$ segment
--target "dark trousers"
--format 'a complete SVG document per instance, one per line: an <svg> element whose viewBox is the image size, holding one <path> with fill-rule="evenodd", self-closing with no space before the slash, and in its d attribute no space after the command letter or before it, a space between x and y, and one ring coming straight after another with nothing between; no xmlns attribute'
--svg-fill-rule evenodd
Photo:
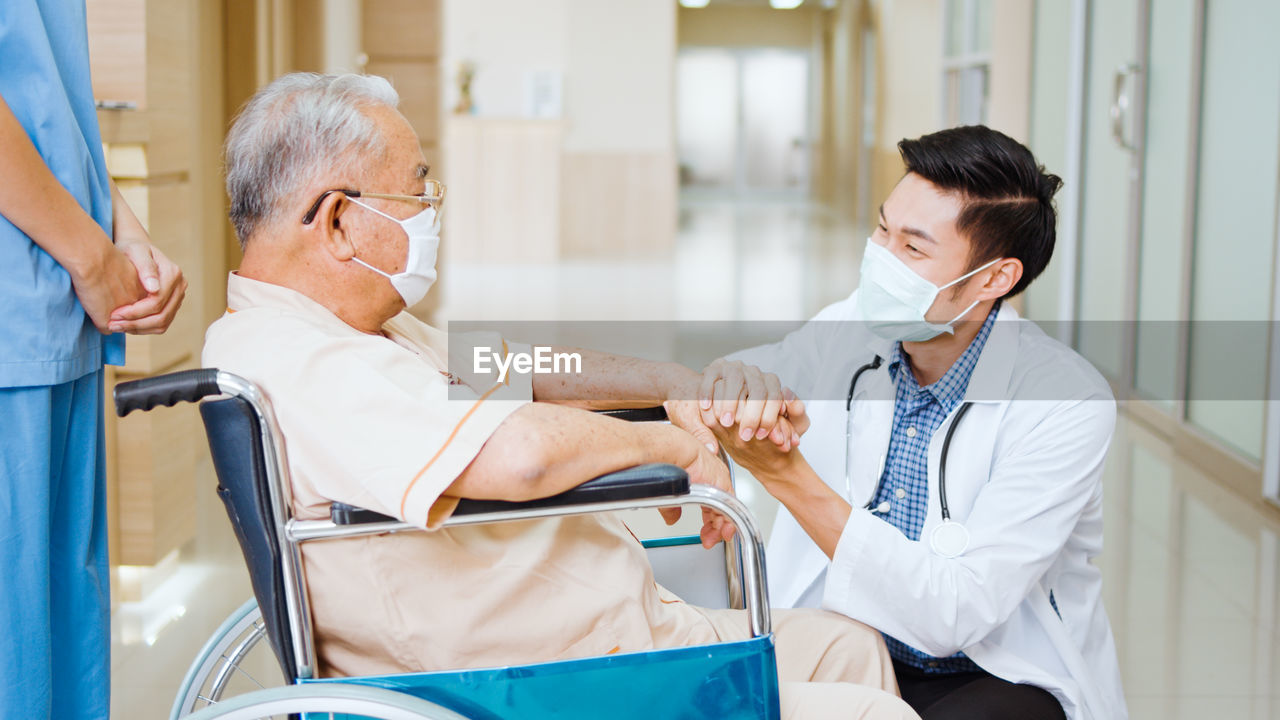
<svg viewBox="0 0 1280 720"><path fill-rule="evenodd" d="M1010 683L985 672L968 672L952 674L929 674L895 660L893 664L902 697L925 720L1065 720L1065 714L1056 698L1044 689L1031 685Z"/></svg>

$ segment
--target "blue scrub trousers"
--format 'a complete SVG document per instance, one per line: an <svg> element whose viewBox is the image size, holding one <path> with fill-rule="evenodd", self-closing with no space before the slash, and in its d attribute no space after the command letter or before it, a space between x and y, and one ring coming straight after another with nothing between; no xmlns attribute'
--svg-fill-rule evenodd
<svg viewBox="0 0 1280 720"><path fill-rule="evenodd" d="M109 718L109 618L110 606L106 524L105 468L103 426L103 373L100 369L73 381L51 386L0 388L0 624L0 718L75 720Z"/></svg>

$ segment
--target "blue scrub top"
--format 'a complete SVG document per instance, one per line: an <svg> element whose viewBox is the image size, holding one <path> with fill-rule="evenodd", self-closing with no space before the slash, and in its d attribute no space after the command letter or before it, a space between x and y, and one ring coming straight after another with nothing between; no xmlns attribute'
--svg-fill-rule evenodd
<svg viewBox="0 0 1280 720"><path fill-rule="evenodd" d="M84 0L1 0L0 5L0 93L54 175L110 236L112 225L111 193L91 89ZM107 364L124 363L124 335L103 336L96 330L74 293L68 273L27 236L0 215L0 387L54 385L74 380Z"/></svg>

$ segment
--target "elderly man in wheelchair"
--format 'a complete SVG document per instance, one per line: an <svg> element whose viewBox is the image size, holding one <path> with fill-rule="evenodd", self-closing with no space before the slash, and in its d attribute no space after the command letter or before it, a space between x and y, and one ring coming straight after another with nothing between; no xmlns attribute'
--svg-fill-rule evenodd
<svg viewBox="0 0 1280 720"><path fill-rule="evenodd" d="M289 512L294 520L328 520L335 502L365 508L426 531L360 535L304 545L299 552L315 639L316 678L347 678L558 662L746 640L753 635L747 611L695 608L656 583L641 545L613 513L572 514L483 525L448 524L461 502L526 501L555 496L598 476L652 462L682 467L692 483L728 489L727 469L702 441L673 424L627 422L587 410L658 405L675 396L691 397L699 375L683 368L584 351L582 374L471 376L451 368L445 335L404 311L423 297L433 281L443 187L429 179L418 139L397 108L398 97L386 81L376 77L294 74L263 88L242 110L227 139L226 157L231 216L244 251L243 265L228 280L228 312L208 330L203 364L250 380L271 400L287 451ZM772 613L781 718L915 718L898 698L890 660L879 634L855 622L826 612L794 610ZM701 538L705 546L729 539L734 528L720 513L704 508ZM767 428L781 445L791 443L795 432L783 413ZM660 682L640 695L659 698L666 690ZM516 716L560 716L545 708ZM777 704L754 716L779 717ZM499 340L509 354L525 349ZM672 522L676 505L662 509Z"/></svg>

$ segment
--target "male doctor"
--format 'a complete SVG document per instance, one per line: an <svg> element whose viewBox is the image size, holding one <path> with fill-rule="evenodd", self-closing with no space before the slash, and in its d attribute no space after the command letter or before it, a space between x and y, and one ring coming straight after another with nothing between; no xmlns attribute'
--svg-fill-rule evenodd
<svg viewBox="0 0 1280 720"><path fill-rule="evenodd" d="M706 369L700 403L668 408L682 425L695 414L782 505L769 546L771 598L779 606L820 606L869 624L886 635L903 696L924 718L1116 720L1127 716L1111 630L1101 600L1101 574L1091 561L1102 549L1102 467L1115 423L1115 405L1106 382L1084 359L1019 316L1004 300L1021 292L1048 264L1054 245L1056 176L1044 173L1026 147L987 127L962 127L899 143L907 172L884 203L861 265L860 288L776 344L745 350ZM779 408L743 401L779 379L808 404L807 417L789 418L799 431L811 424L800 449L772 441L761 428Z"/></svg>

